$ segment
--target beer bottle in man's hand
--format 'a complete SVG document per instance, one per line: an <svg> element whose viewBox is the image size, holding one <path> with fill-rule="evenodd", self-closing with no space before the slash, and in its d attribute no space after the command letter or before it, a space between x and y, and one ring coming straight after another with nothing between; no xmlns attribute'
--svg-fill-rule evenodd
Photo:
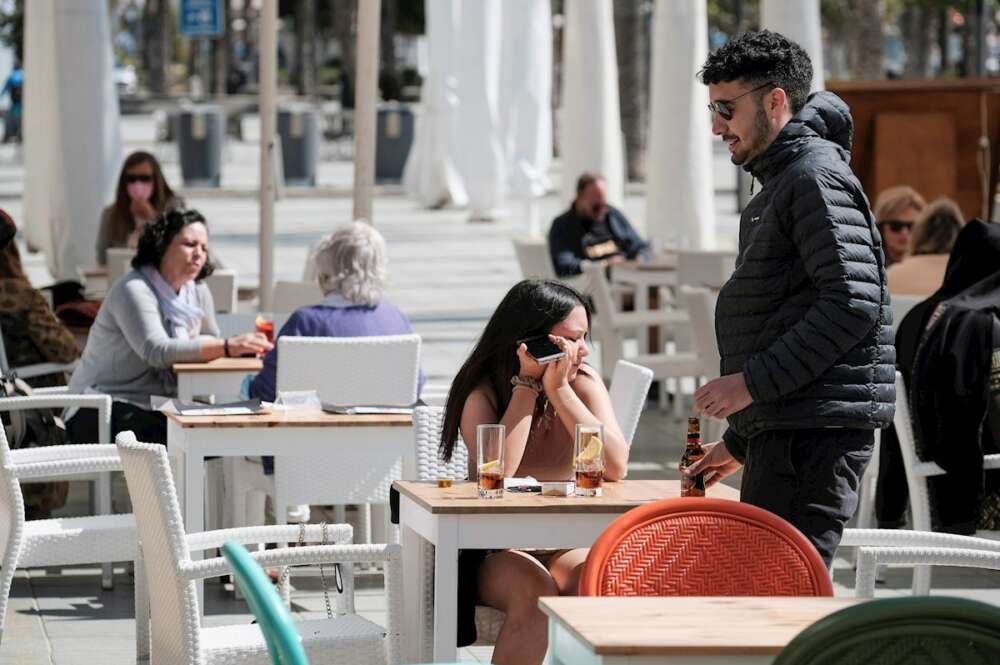
<svg viewBox="0 0 1000 665"><path fill-rule="evenodd" d="M682 469L702 459L705 453L702 447L700 431L700 422L698 418L688 418L688 427L686 447L680 465ZM705 497L705 481L703 472L693 476L681 476L681 497Z"/></svg>

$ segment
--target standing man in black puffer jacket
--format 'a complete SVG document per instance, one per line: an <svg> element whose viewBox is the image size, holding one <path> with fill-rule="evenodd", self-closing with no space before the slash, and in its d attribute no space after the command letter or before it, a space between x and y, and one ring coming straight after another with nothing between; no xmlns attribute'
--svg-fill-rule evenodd
<svg viewBox="0 0 1000 665"><path fill-rule="evenodd" d="M762 186L741 215L737 268L719 294L716 316L717 339L722 359L721 376L695 392L695 412L729 420L723 441L711 446L703 460L685 473L709 472L709 486L744 465L740 499L784 517L806 535L830 566L845 524L856 509L859 481L873 451L874 430L890 425L894 411L894 345L881 239L862 188L848 164L853 124L846 103L829 92L808 93L813 69L804 49L779 34L765 31L741 35L709 56L699 76L709 88L714 132L728 145L733 164L742 165Z"/></svg>

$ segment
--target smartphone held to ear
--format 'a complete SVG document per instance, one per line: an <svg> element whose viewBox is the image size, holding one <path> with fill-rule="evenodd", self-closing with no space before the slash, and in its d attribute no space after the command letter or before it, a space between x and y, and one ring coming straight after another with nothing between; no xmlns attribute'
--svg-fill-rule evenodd
<svg viewBox="0 0 1000 665"><path fill-rule="evenodd" d="M542 363L552 362L564 358L566 354L550 339L548 335L542 335L520 340L517 345L525 344L528 352L537 362Z"/></svg>

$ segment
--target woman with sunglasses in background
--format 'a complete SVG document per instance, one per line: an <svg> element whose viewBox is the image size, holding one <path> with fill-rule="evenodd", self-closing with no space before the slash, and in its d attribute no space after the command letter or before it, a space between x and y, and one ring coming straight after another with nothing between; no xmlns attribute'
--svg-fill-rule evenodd
<svg viewBox="0 0 1000 665"><path fill-rule="evenodd" d="M879 193L874 208L876 222L882 237L887 267L902 261L908 255L912 231L917 218L926 205L924 198L910 186L901 185L888 188Z"/></svg>
<svg viewBox="0 0 1000 665"><path fill-rule="evenodd" d="M115 202L105 208L102 214L97 244L97 260L100 265L106 265L108 247L135 247L145 225L167 210L185 206L183 200L176 196L167 183L157 160L152 154L144 151L136 151L129 155L123 165L117 186Z"/></svg>

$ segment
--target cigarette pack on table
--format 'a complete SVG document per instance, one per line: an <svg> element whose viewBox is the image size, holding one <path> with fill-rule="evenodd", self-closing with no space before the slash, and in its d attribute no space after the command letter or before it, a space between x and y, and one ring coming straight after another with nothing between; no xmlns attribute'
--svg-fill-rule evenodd
<svg viewBox="0 0 1000 665"><path fill-rule="evenodd" d="M575 490L575 483L572 481L550 481L542 483L542 496L561 496L563 497L572 495Z"/></svg>

